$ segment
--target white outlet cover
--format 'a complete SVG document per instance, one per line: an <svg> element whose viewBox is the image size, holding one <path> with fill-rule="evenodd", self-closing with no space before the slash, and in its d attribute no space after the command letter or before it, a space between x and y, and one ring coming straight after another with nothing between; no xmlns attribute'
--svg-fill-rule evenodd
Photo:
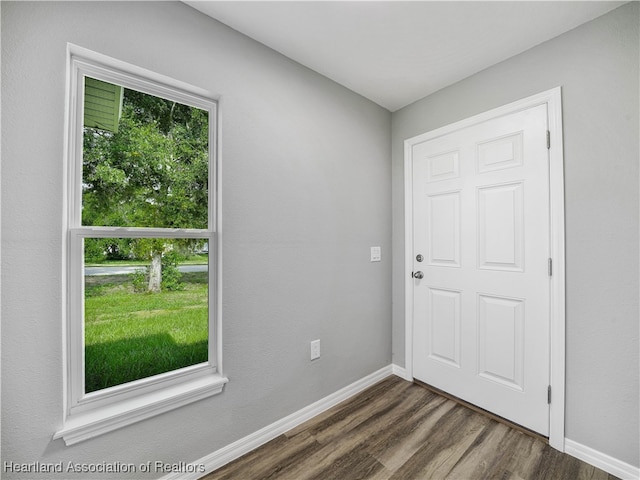
<svg viewBox="0 0 640 480"><path fill-rule="evenodd" d="M379 246L372 246L370 249L370 261L373 262L380 262L381 260L381 247Z"/></svg>

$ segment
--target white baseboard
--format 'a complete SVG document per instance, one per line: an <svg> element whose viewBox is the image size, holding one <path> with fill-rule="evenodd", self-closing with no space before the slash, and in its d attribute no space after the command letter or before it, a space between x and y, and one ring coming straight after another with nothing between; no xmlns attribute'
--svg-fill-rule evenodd
<svg viewBox="0 0 640 480"><path fill-rule="evenodd" d="M640 469L608 455L569 439L565 439L565 453L577 458L611 474L624 480L636 480L640 479Z"/></svg>
<svg viewBox="0 0 640 480"><path fill-rule="evenodd" d="M296 412L257 431L200 459L191 463L182 470L188 472L193 471L198 473L173 473L165 476L160 480L196 480L202 476L215 470L264 444L345 400L357 394L385 378L395 373L393 366L389 365ZM204 473L200 467L204 465Z"/></svg>
<svg viewBox="0 0 640 480"><path fill-rule="evenodd" d="M409 375L408 371L403 367L397 366L399 365L392 364L391 366L393 374L405 380L413 382L413 378Z"/></svg>

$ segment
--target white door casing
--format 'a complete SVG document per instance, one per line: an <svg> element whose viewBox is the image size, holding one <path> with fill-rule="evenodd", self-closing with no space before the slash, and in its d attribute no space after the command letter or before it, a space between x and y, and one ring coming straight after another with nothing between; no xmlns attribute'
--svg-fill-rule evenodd
<svg viewBox="0 0 640 480"><path fill-rule="evenodd" d="M551 446L560 450L564 448L564 266L562 160L560 92L558 88L405 141L406 233L406 367L408 376L419 379L549 437ZM418 270L424 273L424 279L411 279L411 273ZM547 404L548 385L552 387L552 404ZM548 258L553 258L553 275L549 276ZM552 144L547 148L547 131L551 132ZM424 255L421 263L415 259L416 254Z"/></svg>

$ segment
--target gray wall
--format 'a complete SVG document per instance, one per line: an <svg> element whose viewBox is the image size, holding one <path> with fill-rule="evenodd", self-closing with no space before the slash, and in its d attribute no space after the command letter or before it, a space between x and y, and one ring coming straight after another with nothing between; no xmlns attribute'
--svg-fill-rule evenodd
<svg viewBox="0 0 640 480"><path fill-rule="evenodd" d="M2 461L20 462L141 462L149 460L172 462L195 460L296 411L385 366L391 362L391 214L390 113L376 105L178 2L2 3ZM223 196L224 295L223 299L224 367L230 381L222 394L70 447L50 438L61 425L63 408L62 295L62 232L64 160L65 60L67 41L204 88L221 96ZM309 362L309 341L322 339L322 358ZM382 246L382 263L369 263L369 246Z"/></svg>
<svg viewBox="0 0 640 480"><path fill-rule="evenodd" d="M639 466L639 344L638 340L639 254L639 146L638 3L634 2L449 87L394 113L392 117L393 201L393 362L404 366L404 238L403 143L405 139L557 86L562 86L563 102L566 222L566 437L635 466Z"/></svg>

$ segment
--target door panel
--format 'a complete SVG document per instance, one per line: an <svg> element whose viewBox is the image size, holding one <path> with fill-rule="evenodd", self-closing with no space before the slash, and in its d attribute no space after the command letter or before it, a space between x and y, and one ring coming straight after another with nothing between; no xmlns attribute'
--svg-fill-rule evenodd
<svg viewBox="0 0 640 480"><path fill-rule="evenodd" d="M477 169L478 173L484 173L496 170L521 166L522 164L522 131L513 135L490 140L479 143L477 149Z"/></svg>
<svg viewBox="0 0 640 480"><path fill-rule="evenodd" d="M485 295L478 295L479 345L479 375L492 381L515 388L523 391L524 347L524 301L519 299L511 299Z"/></svg>
<svg viewBox="0 0 640 480"><path fill-rule="evenodd" d="M413 360L414 377L542 434L548 435L549 415L546 390L549 382L549 280L547 269L549 250L549 188L548 151L546 145L547 117L546 105L541 105L453 132L412 146L414 259L419 253L425 257L423 262L414 261L414 271L423 271L424 278L414 279Z"/></svg>
<svg viewBox="0 0 640 480"><path fill-rule="evenodd" d="M427 158L427 182L433 182L456 178L459 176L459 151L454 151L433 156Z"/></svg>
<svg viewBox="0 0 640 480"><path fill-rule="evenodd" d="M478 196L477 203L479 268L484 269L519 271L524 271L524 236L523 181L511 184L478 188Z"/></svg>
<svg viewBox="0 0 640 480"><path fill-rule="evenodd" d="M450 266L459 267L460 263L460 192L450 192L445 194L432 195L427 197L429 215L428 216L428 229L430 233L426 247L430 266Z"/></svg>
<svg viewBox="0 0 640 480"><path fill-rule="evenodd" d="M448 290L430 288L428 293L429 297L429 309L430 315L429 320L430 324L429 333L430 356L434 359L459 368L460 360L460 292Z"/></svg>

